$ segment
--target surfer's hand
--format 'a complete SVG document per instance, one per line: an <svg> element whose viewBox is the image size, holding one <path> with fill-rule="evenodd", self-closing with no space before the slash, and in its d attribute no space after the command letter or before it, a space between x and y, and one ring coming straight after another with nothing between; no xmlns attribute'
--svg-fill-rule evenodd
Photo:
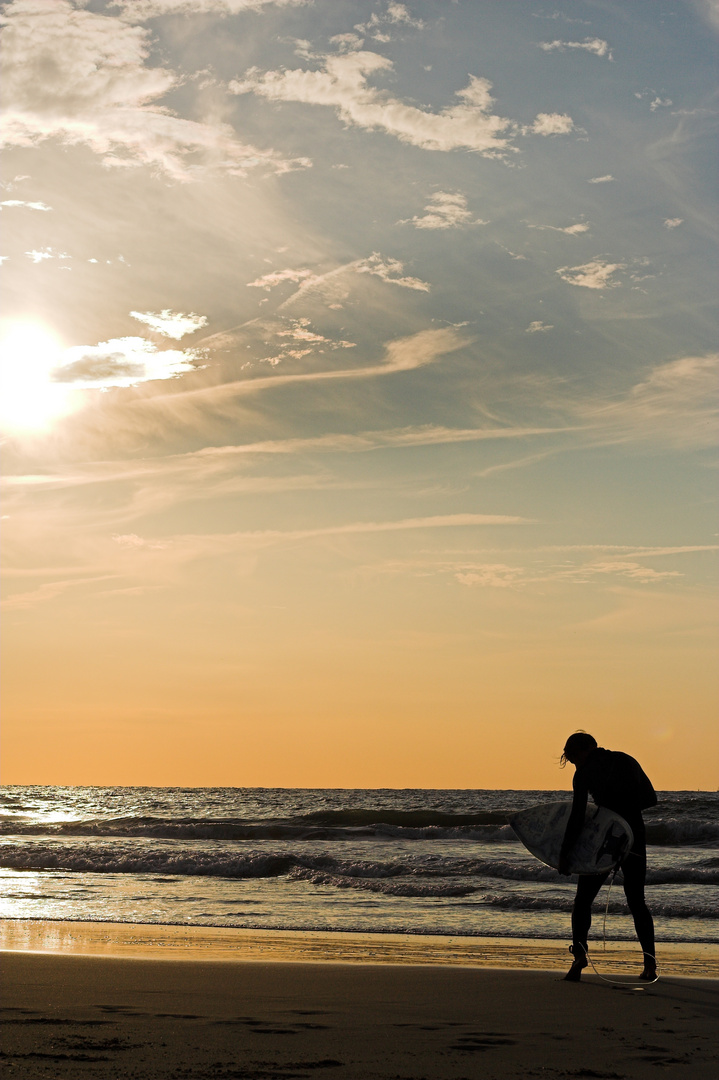
<svg viewBox="0 0 719 1080"><path fill-rule="evenodd" d="M565 854L560 855L558 870L560 874L564 876L570 876L570 868L569 857Z"/></svg>

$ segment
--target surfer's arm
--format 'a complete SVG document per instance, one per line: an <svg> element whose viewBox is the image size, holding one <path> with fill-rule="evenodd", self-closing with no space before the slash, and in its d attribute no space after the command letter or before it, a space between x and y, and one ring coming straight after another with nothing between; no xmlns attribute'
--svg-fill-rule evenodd
<svg viewBox="0 0 719 1080"><path fill-rule="evenodd" d="M573 803L560 853L559 870L561 874L569 874L569 862L571 853L577 841L584 823L588 797L588 789L575 772L573 784Z"/></svg>

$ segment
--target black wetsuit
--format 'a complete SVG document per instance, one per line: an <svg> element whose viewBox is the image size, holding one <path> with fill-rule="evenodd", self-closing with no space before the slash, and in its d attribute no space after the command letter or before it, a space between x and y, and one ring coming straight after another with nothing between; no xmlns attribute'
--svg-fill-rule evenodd
<svg viewBox="0 0 719 1080"><path fill-rule="evenodd" d="M592 750L584 764L576 768L573 783L574 801L562 848L563 855L568 855L575 843L584 822L588 794L598 806L603 806L621 815L631 827L634 838L633 846L622 864L624 890L641 946L646 956L654 957L654 929L652 917L646 905L644 894L646 871L646 836L642 810L655 805L658 801L652 784L635 759L626 754L598 747ZM580 875L572 915L573 946L586 951L588 934L591 924L591 906L608 875Z"/></svg>

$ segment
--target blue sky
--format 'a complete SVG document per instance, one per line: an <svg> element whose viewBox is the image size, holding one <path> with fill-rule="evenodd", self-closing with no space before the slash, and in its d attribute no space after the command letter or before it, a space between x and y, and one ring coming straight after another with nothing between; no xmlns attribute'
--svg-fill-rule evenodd
<svg viewBox="0 0 719 1080"><path fill-rule="evenodd" d="M714 2L428 3L230 0L138 0L114 3L16 0L4 5L3 342L7 656L17 672L10 691L19 757L28 738L48 740L47 777L91 738L84 779L112 778L103 749L109 736L128 748L123 775L133 775L138 738L162 741L177 724L177 755L152 782L224 782L227 754L265 728L238 783L475 783L477 750L488 738L498 749L484 782L512 785L505 757L517 731L524 737L516 787L550 783L551 745L579 725L654 755L667 786L712 786L715 691L707 674L716 639L716 50L719 10ZM349 767L347 747L367 724L396 748ZM216 747L198 766L192 734L206 718L209 685ZM434 735L440 714L449 734L437 762ZM109 706L99 672L119 679ZM696 727L691 747L679 746L684 724ZM41 686L31 676L39 659L50 673ZM59 698L64 719L42 719Z"/></svg>

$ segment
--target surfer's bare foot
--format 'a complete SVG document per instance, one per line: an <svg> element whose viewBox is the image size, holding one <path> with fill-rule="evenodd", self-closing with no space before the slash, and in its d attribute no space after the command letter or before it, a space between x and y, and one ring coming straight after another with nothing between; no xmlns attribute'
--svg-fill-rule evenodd
<svg viewBox="0 0 719 1080"><path fill-rule="evenodd" d="M587 967L588 963L586 952L579 947L570 947L570 952L572 952L575 958L569 970L565 976L563 981L580 982L582 970Z"/></svg>
<svg viewBox="0 0 719 1080"><path fill-rule="evenodd" d="M658 977L656 965L646 965L639 976L639 980L643 981L652 982L656 981Z"/></svg>

